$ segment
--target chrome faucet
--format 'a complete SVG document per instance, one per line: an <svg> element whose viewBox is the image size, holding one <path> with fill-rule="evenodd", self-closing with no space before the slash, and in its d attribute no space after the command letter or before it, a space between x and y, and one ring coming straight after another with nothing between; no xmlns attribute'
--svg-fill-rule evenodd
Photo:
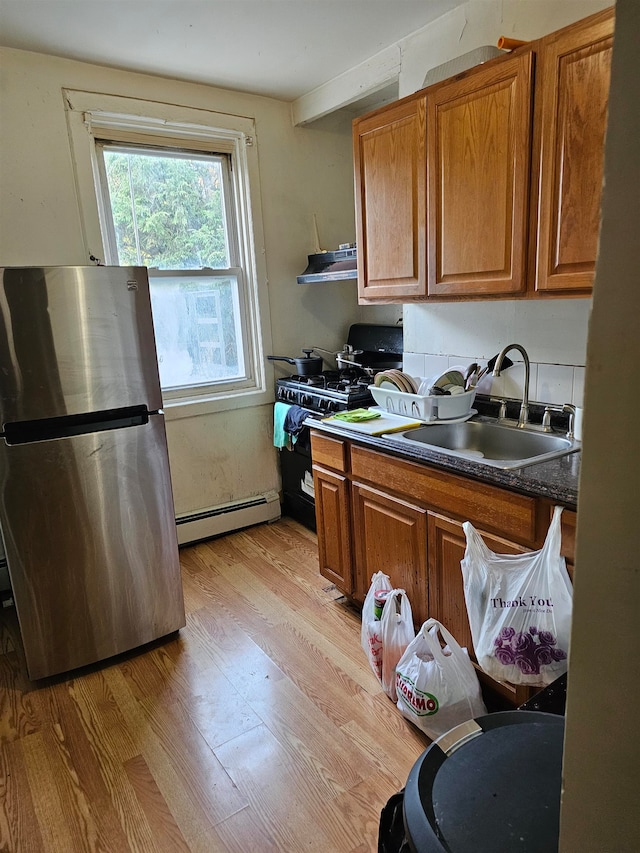
<svg viewBox="0 0 640 853"><path fill-rule="evenodd" d="M497 357L492 374L495 377L499 377L504 357L511 349L516 349L522 354L525 365L525 373L522 402L521 404L517 428L524 428L528 422L530 371L530 363L528 355L525 349L520 344L513 343L504 347Z"/></svg>

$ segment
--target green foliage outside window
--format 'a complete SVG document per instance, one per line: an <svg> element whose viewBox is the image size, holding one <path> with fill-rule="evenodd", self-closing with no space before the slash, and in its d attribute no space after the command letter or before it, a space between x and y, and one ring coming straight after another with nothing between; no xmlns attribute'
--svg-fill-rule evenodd
<svg viewBox="0 0 640 853"><path fill-rule="evenodd" d="M105 150L104 157L120 264L172 269L226 268L230 265L227 249L221 167L215 160L112 151Z"/></svg>

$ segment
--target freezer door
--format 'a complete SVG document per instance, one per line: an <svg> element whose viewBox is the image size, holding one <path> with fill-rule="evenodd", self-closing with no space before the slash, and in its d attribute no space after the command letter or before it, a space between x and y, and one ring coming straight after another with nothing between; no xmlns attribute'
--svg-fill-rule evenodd
<svg viewBox="0 0 640 853"><path fill-rule="evenodd" d="M91 267L0 268L0 427L7 422L36 420L144 404L152 412L162 407L147 271L142 267Z"/></svg>
<svg viewBox="0 0 640 853"><path fill-rule="evenodd" d="M30 678L37 679L112 657L180 629L185 622L174 513L163 415L152 415L145 425L7 447L0 439L0 522L4 536L9 570Z"/></svg>

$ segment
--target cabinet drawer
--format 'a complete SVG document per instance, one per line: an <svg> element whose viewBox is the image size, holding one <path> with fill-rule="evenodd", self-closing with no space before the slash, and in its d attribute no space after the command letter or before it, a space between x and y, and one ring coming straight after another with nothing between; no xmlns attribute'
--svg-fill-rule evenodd
<svg viewBox="0 0 640 853"><path fill-rule="evenodd" d="M536 503L534 499L475 481L388 456L360 447L351 448L351 465L353 478L384 485L385 489L407 497L412 501L471 522L475 525L533 548L539 547L536 519Z"/></svg>
<svg viewBox="0 0 640 853"><path fill-rule="evenodd" d="M312 459L313 463L321 465L343 472L348 471L348 446L346 442L341 440L328 437L320 434L312 430L311 435L311 445Z"/></svg>

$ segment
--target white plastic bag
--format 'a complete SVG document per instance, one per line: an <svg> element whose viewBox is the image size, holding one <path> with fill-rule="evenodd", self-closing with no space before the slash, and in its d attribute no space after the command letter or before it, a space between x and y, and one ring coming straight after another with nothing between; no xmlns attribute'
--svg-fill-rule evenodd
<svg viewBox="0 0 640 853"><path fill-rule="evenodd" d="M435 619L429 619L422 626L415 638L409 645L396 667L397 706L403 715L431 738L435 739L459 724L487 713L481 694L479 681L466 649L462 649L450 632ZM438 633L445 640L446 646L442 648Z"/></svg>
<svg viewBox="0 0 640 853"><path fill-rule="evenodd" d="M411 606L405 589L393 589L385 601L380 622L382 645L382 687L389 698L396 702L397 698L395 682L396 674L396 666L409 644L415 636Z"/></svg>
<svg viewBox="0 0 640 853"><path fill-rule="evenodd" d="M373 671L381 682L382 679L382 647L381 624L380 620L375 614L375 593L384 590L391 590L392 586L389 576L380 571L372 576L371 584L364 603L362 611L361 636L361 645L368 659Z"/></svg>
<svg viewBox="0 0 640 853"><path fill-rule="evenodd" d="M463 526L467 541L465 554L461 563L465 597L476 657L483 670L497 680L540 687L547 685L566 672L569 646L572 608L572 589L564 559L561 555L561 508L556 506L543 548L539 551L518 555L498 555L490 551L474 527L467 521Z"/></svg>

